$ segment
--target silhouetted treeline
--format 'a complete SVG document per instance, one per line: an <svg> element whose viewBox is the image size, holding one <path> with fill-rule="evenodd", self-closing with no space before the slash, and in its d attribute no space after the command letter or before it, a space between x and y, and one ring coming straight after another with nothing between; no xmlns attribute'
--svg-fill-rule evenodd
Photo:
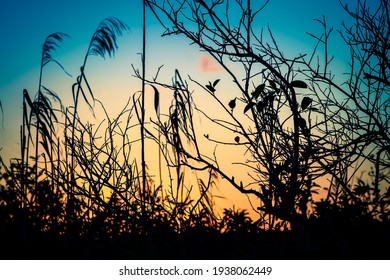
<svg viewBox="0 0 390 280"><path fill-rule="evenodd" d="M69 206L62 191L53 189L49 180L43 176L38 182L37 188L31 188L27 185L29 202L22 204L18 187L19 182L15 177L17 166L13 166L12 173L6 172L2 174L2 182L0 194L0 237L2 241L1 258L6 259L383 259L390 248L390 243L387 237L390 229L389 219L378 220L369 213L370 204L353 204L348 200L338 205L322 202L315 203L315 212L307 221L295 230L263 230L258 221L253 221L245 210L226 209L221 217L217 219L212 214L201 211L176 219L164 209L158 207L144 216L139 216L130 209L139 208L138 201L124 207L119 198L112 198L111 203L86 214L87 205L82 198L75 199L72 204L72 215L69 214ZM368 186L363 183L354 191L362 197L370 191ZM188 214L188 206L181 209ZM25 183L33 185L33 180L29 180Z"/></svg>

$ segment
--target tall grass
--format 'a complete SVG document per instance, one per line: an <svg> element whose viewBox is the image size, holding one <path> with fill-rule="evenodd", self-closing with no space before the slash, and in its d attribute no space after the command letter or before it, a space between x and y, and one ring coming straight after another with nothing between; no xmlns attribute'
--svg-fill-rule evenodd
<svg viewBox="0 0 390 280"><path fill-rule="evenodd" d="M212 181L212 174L206 186L203 182L197 184L201 190L201 196L195 201L191 197L191 190L186 188L183 181L184 175L178 153L174 152L175 156L177 181L174 189L171 184L168 191L160 184L154 187L155 183L147 173L144 156L140 168L132 151L132 145L140 140L133 131L138 127L142 127L140 141L144 142L146 133L144 127L145 105L144 101L145 79L143 79L141 103L136 95L130 98L121 112L112 120L104 106L95 96L86 75L88 58L92 55L105 57L105 55L114 56L117 46L117 39L128 27L116 18L107 18L101 22L92 37L78 76L71 89L74 104L63 108L60 97L42 84L44 66L53 61L62 66L51 54L66 35L62 33L56 33L49 36L44 43L39 81L39 91L35 99L31 99L26 89L23 93L23 123L21 127L21 157L8 168L3 164L7 171L4 175L5 187L16 195L15 199L20 201L20 210L33 212L41 207L47 210L43 213L39 213L41 227L39 229L45 231L53 231L61 235L65 234L77 235L100 234L110 237L133 232L147 232L154 223L166 223L179 232L184 227L192 224L191 219L202 211L208 204L206 214L215 219L210 207L212 203L208 190ZM103 112L103 120L97 124L83 122L78 113L80 102L84 102L93 115L96 110ZM31 166L30 160L30 143L34 144L34 160ZM53 108L51 99L61 104L58 109ZM96 223L102 223L102 227L97 233L92 229L97 227ZM178 96L175 95L175 107L179 106ZM143 74L145 69L145 54L143 54ZM145 148L143 143L141 151L144 155ZM141 118L137 108L141 107ZM39 153L43 159L38 161Z"/></svg>

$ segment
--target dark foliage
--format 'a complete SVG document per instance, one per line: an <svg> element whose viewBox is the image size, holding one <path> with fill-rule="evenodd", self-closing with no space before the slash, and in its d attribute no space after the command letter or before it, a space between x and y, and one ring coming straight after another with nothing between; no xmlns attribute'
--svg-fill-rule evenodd
<svg viewBox="0 0 390 280"><path fill-rule="evenodd" d="M177 222L169 218L165 210L157 205L144 221L128 209L141 206L134 202L127 208L121 207L121 200L117 197L112 197L111 202L93 213L91 217L85 216L83 209L87 206L80 200L74 201L75 214L78 218L70 224L66 217L66 205L63 191L53 189L50 182L42 174L36 189L28 188L34 184L34 168L30 169L27 179L27 202L22 203L19 178L20 167L16 164L1 175L2 182L0 194L0 237L2 241L2 259L371 259L386 258L385 252L390 251L390 243L387 237L390 229L389 212L371 212L372 206L363 199L357 205L348 200L341 199L339 204L323 201L316 203L314 215L297 229L284 231L276 230L268 231L260 229L258 221L253 221L245 210L226 209L221 218L213 225L207 212L193 213L178 227ZM353 191L363 198L371 192L369 186L360 181ZM381 215L381 220L375 219L375 215Z"/></svg>

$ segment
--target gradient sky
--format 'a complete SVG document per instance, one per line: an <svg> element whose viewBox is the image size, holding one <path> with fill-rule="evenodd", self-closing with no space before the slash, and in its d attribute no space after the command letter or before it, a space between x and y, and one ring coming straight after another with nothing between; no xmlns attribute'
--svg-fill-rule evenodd
<svg viewBox="0 0 390 280"><path fill-rule="evenodd" d="M60 1L38 0L3 0L0 9L0 98L4 111L4 128L0 128L0 152L3 157L18 156L19 150L19 127L21 123L21 105L23 89L27 89L32 97L37 91L42 45L46 37L53 32L64 32L71 36L64 41L62 46L54 55L73 77L68 77L53 63L44 72L44 83L58 93L65 103L70 102L70 86L75 80L87 49L89 41L99 22L106 17L114 16L125 22L131 30L119 40L119 51L114 59L91 58L85 72L91 80L97 96L105 105L109 104L109 112L115 115L130 95L140 90L139 84L134 80L131 64L140 67L140 53L142 49L141 35L142 29L142 0L79 1L73 0ZM259 16L256 28L265 28L269 25L279 43L280 48L287 54L295 55L308 52L314 47L314 40L304 32L321 33L321 27L312 20L326 15L328 24L341 30L341 22L349 20L338 0L317 1L309 0L271 0ZM160 65L164 65L161 74L161 79L168 83L177 67L181 72L183 77L189 75L204 83L220 78L222 74L219 67L206 55L193 46L189 46L189 41L183 38L160 38L162 29L152 15L148 12L147 27L147 74L150 79L155 73ZM335 56L335 65L343 67L348 50L339 43L340 37L335 31L331 43L331 51ZM357 1L351 0L343 0L351 6ZM227 99L231 98L233 93L227 92Z"/></svg>

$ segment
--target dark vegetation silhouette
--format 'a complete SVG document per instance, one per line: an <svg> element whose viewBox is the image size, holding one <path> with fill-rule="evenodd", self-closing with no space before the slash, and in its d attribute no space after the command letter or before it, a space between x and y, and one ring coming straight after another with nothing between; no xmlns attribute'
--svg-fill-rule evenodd
<svg viewBox="0 0 390 280"><path fill-rule="evenodd" d="M374 7L370 7L363 1L358 1L355 10L343 7L355 21L354 25L344 27L340 34L346 45L350 47L349 72L345 81L332 73L329 39L334 29L328 27L324 18L317 21L323 29L322 35L308 34L315 39L314 53L290 58L285 56L269 29L259 33L253 29L256 18L265 6L253 1L165 1L151 0L143 2L144 33L141 71L133 67L135 76L142 80L142 90L132 96L116 118L110 117L102 104L93 94L93 86L87 81L88 59L91 55L114 57L118 38L128 27L117 18L108 18L102 21L93 35L78 76L72 88L73 105L65 107L56 93L44 85L44 70L48 63L55 62L68 74L52 54L68 36L62 32L49 35L43 45L38 92L34 97L23 90L23 120L20 130L20 154L8 164L1 160L0 195L0 231L2 259L287 259L376 259L385 257L389 251L390 153L389 76L390 22L388 1L382 0ZM145 76L146 60L146 11L157 18L165 30L163 36L183 36L215 59L233 82L237 96L226 102L219 90L225 81L219 79L205 83L188 76L187 82L177 69L170 84L158 80L159 67L155 77L150 79ZM212 190L222 183L230 185L257 203L252 206L259 219L253 220L246 209L226 209L220 214L216 213ZM233 177L215 155L206 153L205 145L221 146L230 149L245 148L245 160L238 163L243 171L243 178ZM145 141L158 145L159 180L147 171ZM193 96L191 86L208 95L224 114L222 118L214 118ZM100 124L92 124L80 117L79 110L83 103L93 113L100 108L106 117ZM199 116L232 138L199 132L195 118ZM160 112L160 90L172 91L172 101L168 112ZM145 89L152 86L154 94L154 106L145 103ZM141 141L141 165L137 163L132 147ZM155 109L156 119L145 120L145 109ZM169 179L165 186L161 178L164 166ZM186 182L188 174L197 174L189 187ZM239 17L229 14L234 8L243 11ZM244 69L242 73L235 72L239 65ZM134 135L134 127L140 134Z"/></svg>

